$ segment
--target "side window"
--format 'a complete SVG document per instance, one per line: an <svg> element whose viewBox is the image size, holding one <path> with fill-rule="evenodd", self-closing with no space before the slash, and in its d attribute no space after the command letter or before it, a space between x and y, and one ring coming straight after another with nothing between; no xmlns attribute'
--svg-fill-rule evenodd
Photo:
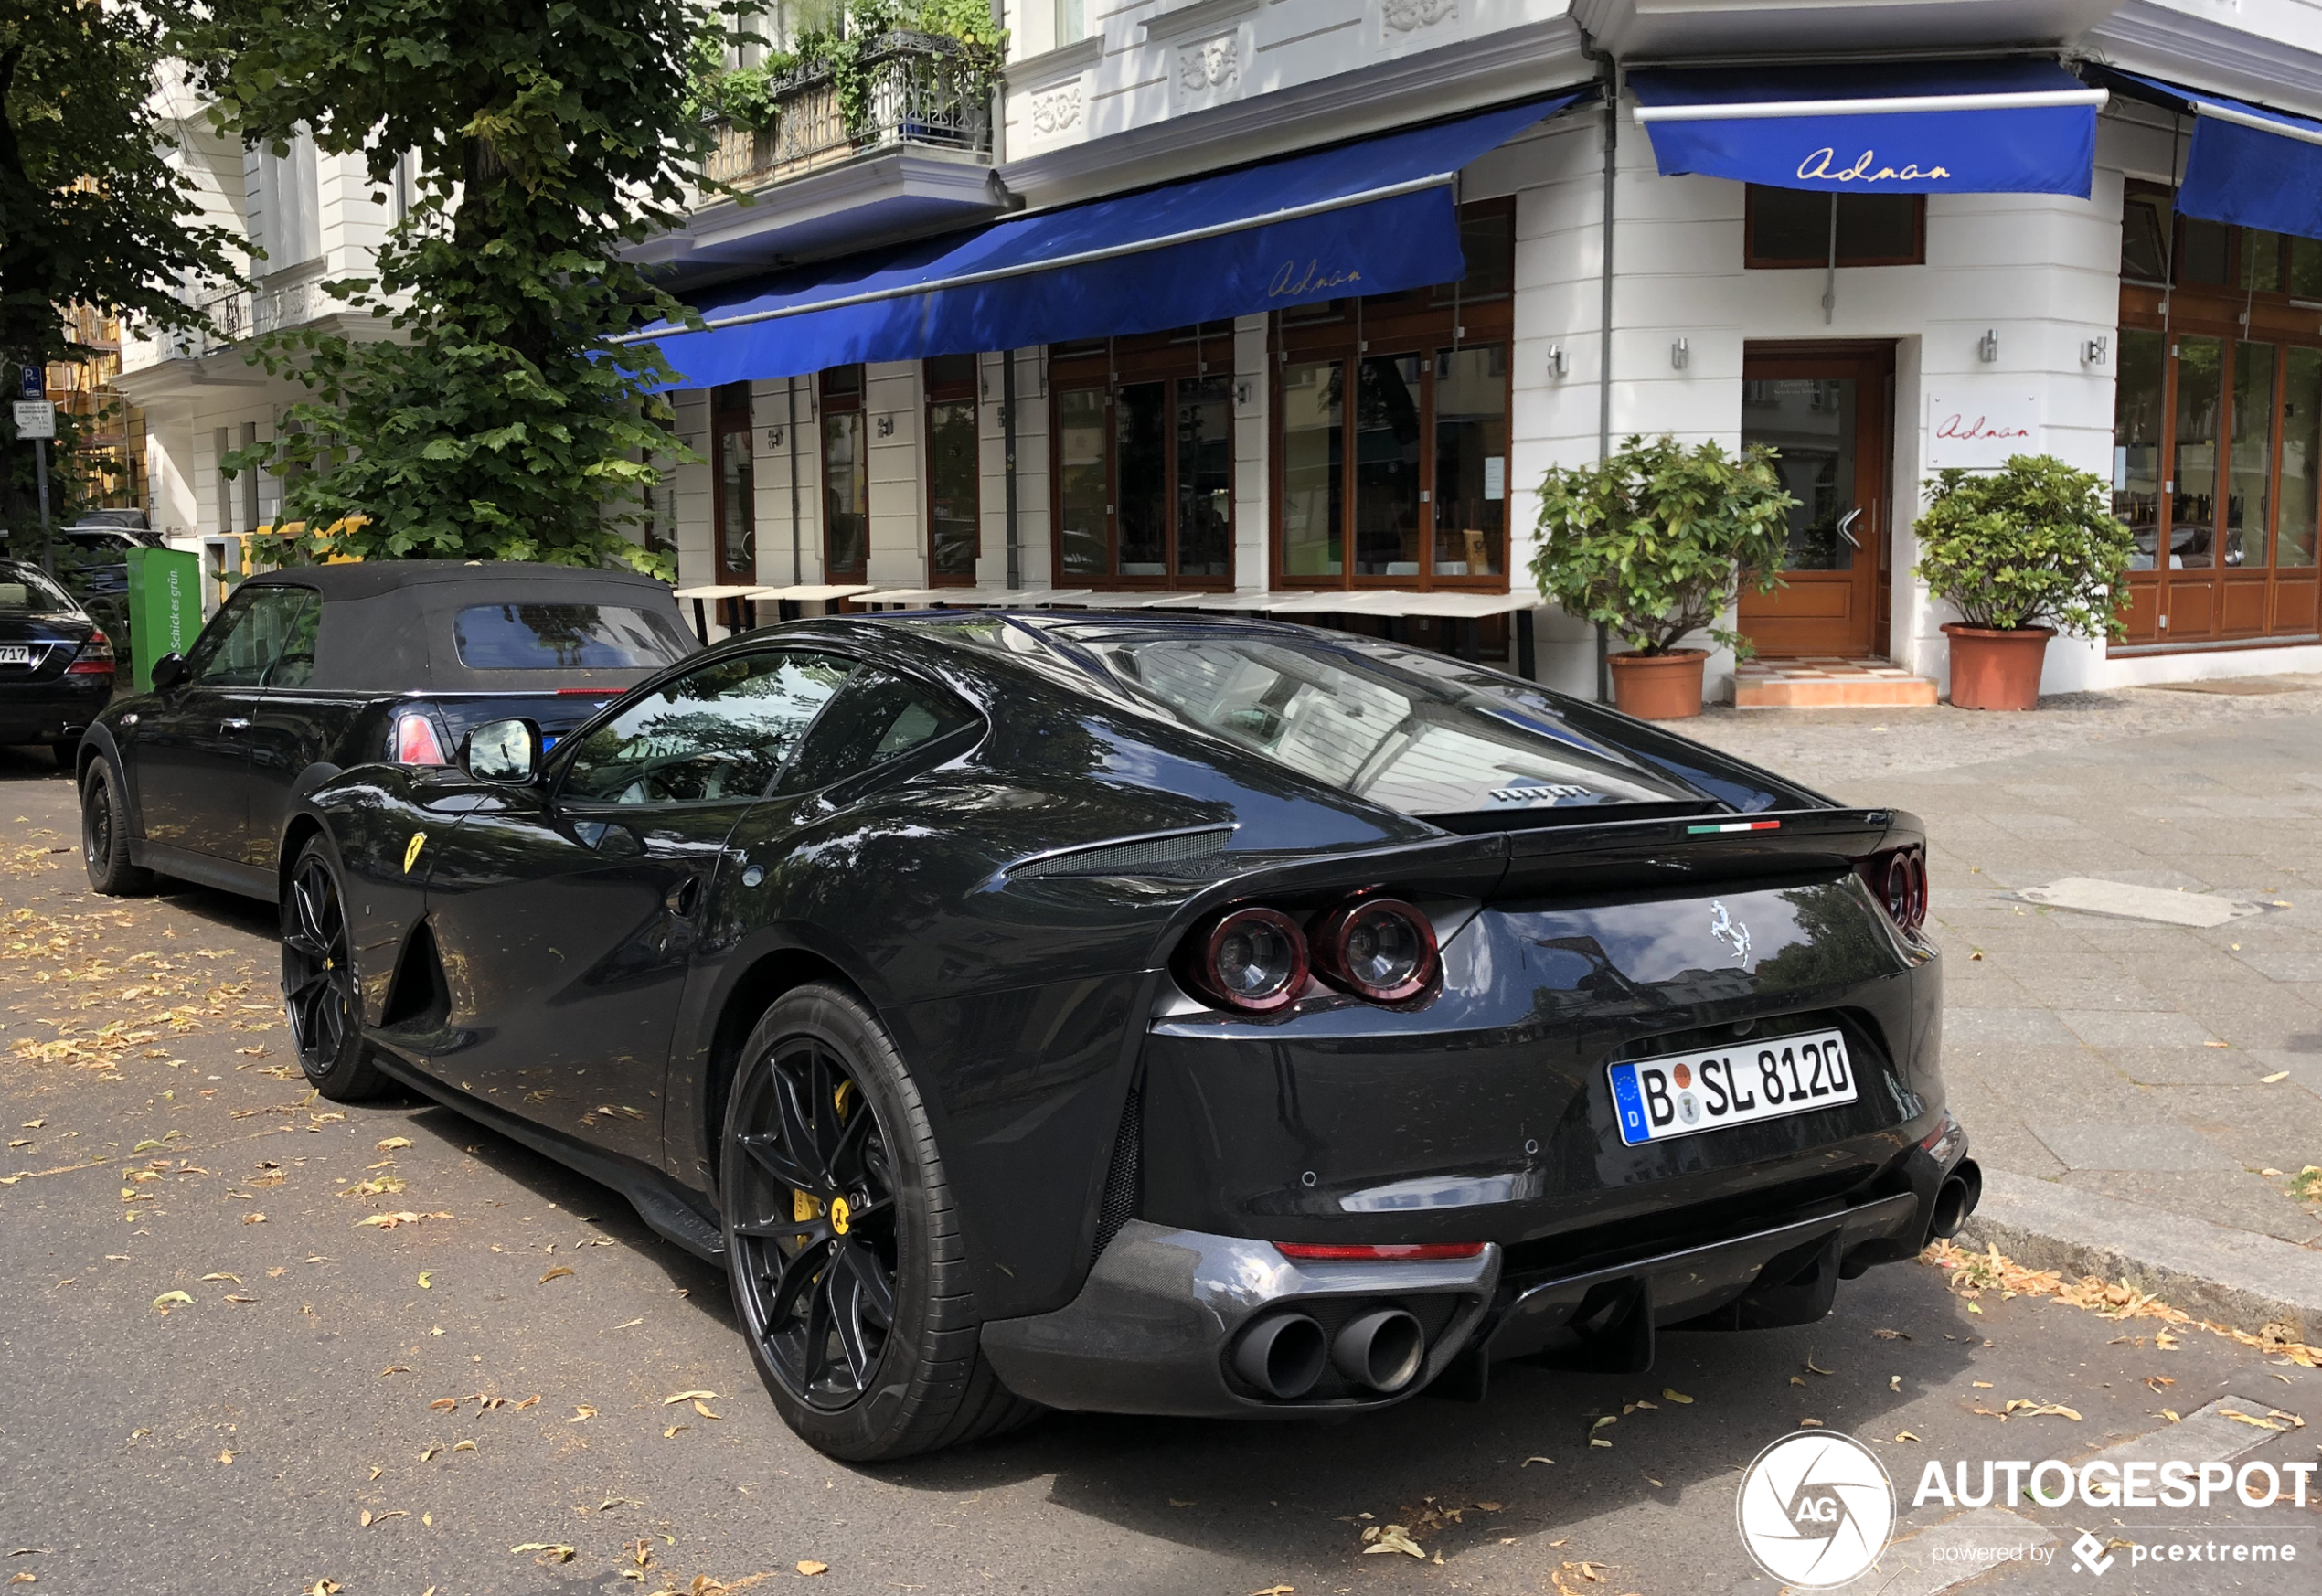
<svg viewBox="0 0 2322 1596"><path fill-rule="evenodd" d="M268 675L283 657L293 637L302 637L306 661L296 669L311 674L316 595L304 588L267 586L243 589L199 637L189 658L189 679L202 686L222 687L266 686Z"/></svg>
<svg viewBox="0 0 2322 1596"><path fill-rule="evenodd" d="M287 626L279 654L264 674L262 685L272 687L304 687L311 684L315 663L317 641L324 607L319 596L310 593Z"/></svg>
<svg viewBox="0 0 2322 1596"><path fill-rule="evenodd" d="M687 803L762 795L769 791L815 717L849 676L852 662L813 653L764 653L726 658L687 673L632 705L578 745L567 767L561 792L568 798L626 804Z"/></svg>
<svg viewBox="0 0 2322 1596"><path fill-rule="evenodd" d="M804 792L839 781L974 721L973 714L947 694L867 666L858 669L826 713L818 721L780 784L784 791Z"/></svg>

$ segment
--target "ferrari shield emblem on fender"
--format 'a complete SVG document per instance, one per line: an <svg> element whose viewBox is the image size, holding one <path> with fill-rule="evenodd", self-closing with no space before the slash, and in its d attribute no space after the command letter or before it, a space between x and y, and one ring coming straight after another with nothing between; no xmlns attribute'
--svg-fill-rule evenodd
<svg viewBox="0 0 2322 1596"><path fill-rule="evenodd" d="M421 852L427 836L423 830L413 833L407 846L403 859L403 872L410 873Z"/></svg>

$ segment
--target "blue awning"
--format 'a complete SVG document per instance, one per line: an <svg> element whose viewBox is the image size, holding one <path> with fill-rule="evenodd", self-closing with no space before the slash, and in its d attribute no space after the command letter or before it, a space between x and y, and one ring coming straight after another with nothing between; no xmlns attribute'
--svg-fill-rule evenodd
<svg viewBox="0 0 2322 1596"><path fill-rule="evenodd" d="M2115 69L2102 74L2133 94L2196 115L2175 207L2182 213L2205 219L2322 239L2322 122L2231 98Z"/></svg>
<svg viewBox="0 0 2322 1596"><path fill-rule="evenodd" d="M1460 168L1591 91L1585 90L1122 196L1000 220L975 229L791 271L714 292L698 307L708 331L650 329L623 341L656 344L685 388L799 375L855 362L900 360L1149 332L1339 297L1402 291L1457 280L1464 272L1453 181Z"/></svg>
<svg viewBox="0 0 2322 1596"><path fill-rule="evenodd" d="M2087 198L2092 187L2096 110L2107 97L2050 60L2003 60L1636 70L1629 78L1663 176L1697 174L1787 188L1847 193L2053 193Z"/></svg>

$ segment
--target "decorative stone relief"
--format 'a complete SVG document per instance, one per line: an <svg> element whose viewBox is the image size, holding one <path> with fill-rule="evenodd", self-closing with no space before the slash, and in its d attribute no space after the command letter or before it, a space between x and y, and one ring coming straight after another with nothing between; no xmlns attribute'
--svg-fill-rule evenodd
<svg viewBox="0 0 2322 1596"><path fill-rule="evenodd" d="M1458 16L1458 0L1381 0L1383 23L1387 35L1410 34Z"/></svg>
<svg viewBox="0 0 2322 1596"><path fill-rule="evenodd" d="M1063 86L1031 96L1029 115L1033 130L1039 136L1050 137L1070 131L1081 122L1084 101L1081 83L1077 80Z"/></svg>
<svg viewBox="0 0 2322 1596"><path fill-rule="evenodd" d="M1197 96L1236 85L1240 80L1241 55L1239 33L1234 33L1181 48L1177 50L1177 81L1181 93Z"/></svg>

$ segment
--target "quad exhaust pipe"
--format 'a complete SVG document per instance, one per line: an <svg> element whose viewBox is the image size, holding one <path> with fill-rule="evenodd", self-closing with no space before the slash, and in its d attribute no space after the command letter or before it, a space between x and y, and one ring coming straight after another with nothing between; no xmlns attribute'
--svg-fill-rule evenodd
<svg viewBox="0 0 2322 1596"><path fill-rule="evenodd" d="M1418 1319L1406 1310L1382 1305L1361 1311L1330 1336L1310 1314L1284 1312L1259 1318L1244 1331L1233 1353L1234 1368L1251 1386L1277 1399L1294 1400L1309 1394L1329 1368L1349 1382L1385 1395L1407 1389L1420 1373L1424 1360L1425 1336Z"/></svg>
<svg viewBox="0 0 2322 1596"><path fill-rule="evenodd" d="M1933 1239L1948 1240L1957 1235L1978 1204L1981 1189L1980 1169L1973 1159L1963 1159L1952 1175L1944 1181L1934 1198L1930 1233Z"/></svg>

